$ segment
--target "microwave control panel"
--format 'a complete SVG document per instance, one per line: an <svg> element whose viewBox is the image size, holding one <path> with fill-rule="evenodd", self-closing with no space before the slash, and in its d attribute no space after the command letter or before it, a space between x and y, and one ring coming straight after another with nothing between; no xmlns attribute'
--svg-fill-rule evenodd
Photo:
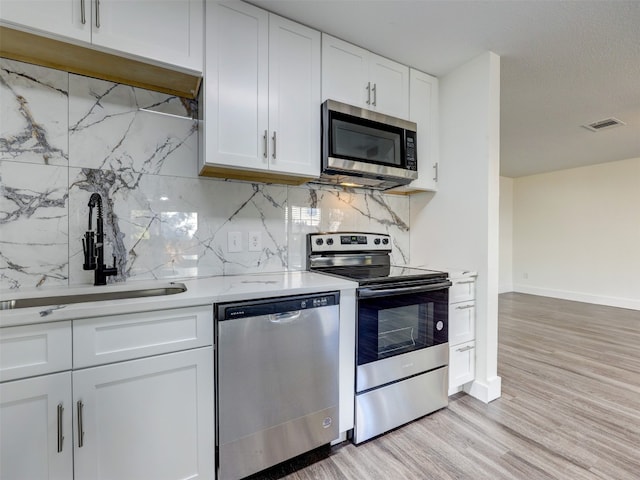
<svg viewBox="0 0 640 480"><path fill-rule="evenodd" d="M417 166L416 143L416 132L406 131L405 155L406 163L406 169L410 170L417 171Z"/></svg>

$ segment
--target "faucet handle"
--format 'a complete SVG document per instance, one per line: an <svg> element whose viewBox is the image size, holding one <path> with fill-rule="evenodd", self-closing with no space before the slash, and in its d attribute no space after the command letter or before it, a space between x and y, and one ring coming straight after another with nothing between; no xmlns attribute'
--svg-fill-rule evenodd
<svg viewBox="0 0 640 480"><path fill-rule="evenodd" d="M93 231L87 231L82 241L83 245L84 259L83 270L95 270L97 265L96 262L96 253L94 233Z"/></svg>

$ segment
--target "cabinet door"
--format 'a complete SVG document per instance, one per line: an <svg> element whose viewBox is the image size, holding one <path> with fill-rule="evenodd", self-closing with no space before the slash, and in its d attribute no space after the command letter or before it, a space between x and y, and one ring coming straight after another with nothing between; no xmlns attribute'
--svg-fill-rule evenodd
<svg viewBox="0 0 640 480"><path fill-rule="evenodd" d="M213 347L207 347L176 353L82 370L73 372L74 407L74 420L77 430L74 451L74 480L149 480L212 479L214 470L213 459L214 444L213 363Z"/></svg>
<svg viewBox="0 0 640 480"><path fill-rule="evenodd" d="M177 66L190 70L202 71L203 49L204 7L203 0L165 0L161 2L154 2L147 0L136 0L124 2L120 0L101 0L95 3L91 20L92 28L92 44Z"/></svg>
<svg viewBox="0 0 640 480"><path fill-rule="evenodd" d="M319 176L320 168L320 32L271 14L269 20L269 118L270 140L269 167L271 171L315 177Z"/></svg>
<svg viewBox="0 0 640 480"><path fill-rule="evenodd" d="M200 72L202 71L203 55L204 0L164 0L160 2L145 0L101 0L95 3L91 20L92 28L92 44L99 46Z"/></svg>
<svg viewBox="0 0 640 480"><path fill-rule="evenodd" d="M203 159L205 164L219 165L260 170L268 169L268 12L241 2L231 2L217 3L207 3L206 13L205 94L205 143L206 153Z"/></svg>
<svg viewBox="0 0 640 480"><path fill-rule="evenodd" d="M410 185L411 189L437 191L438 164L439 158L438 125L438 79L424 73L411 69L410 74L410 105L409 119L417 124L418 179L414 180Z"/></svg>
<svg viewBox="0 0 640 480"><path fill-rule="evenodd" d="M475 301L449 304L449 344L452 346L471 341L475 339Z"/></svg>
<svg viewBox="0 0 640 480"><path fill-rule="evenodd" d="M92 0L1 0L0 17L2 23L37 33L49 33L87 42L91 42L91 14Z"/></svg>
<svg viewBox="0 0 640 480"><path fill-rule="evenodd" d="M475 377L475 343L474 341L454 346L450 348L449 370L449 395L453 394L460 390L460 387L466 383L473 381Z"/></svg>
<svg viewBox="0 0 640 480"><path fill-rule="evenodd" d="M322 101L330 99L365 108L371 108L371 97L369 77L369 52L361 48L328 35L322 34Z"/></svg>
<svg viewBox="0 0 640 480"><path fill-rule="evenodd" d="M71 372L65 372L0 384L0 478L5 480L46 479L55 480L67 480L73 477L72 443Z"/></svg>
<svg viewBox="0 0 640 480"><path fill-rule="evenodd" d="M378 112L400 118L409 119L409 68L405 66L375 54L370 54L369 69L369 76L371 84L371 104L370 108Z"/></svg>

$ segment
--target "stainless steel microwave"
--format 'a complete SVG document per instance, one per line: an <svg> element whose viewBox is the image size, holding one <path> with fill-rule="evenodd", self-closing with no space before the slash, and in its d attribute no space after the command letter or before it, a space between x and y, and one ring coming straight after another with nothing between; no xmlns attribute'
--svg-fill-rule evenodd
<svg viewBox="0 0 640 480"><path fill-rule="evenodd" d="M320 182L348 186L359 186L383 190L407 184L418 177L417 165L416 124L411 122L328 99L322 106L322 164Z"/></svg>

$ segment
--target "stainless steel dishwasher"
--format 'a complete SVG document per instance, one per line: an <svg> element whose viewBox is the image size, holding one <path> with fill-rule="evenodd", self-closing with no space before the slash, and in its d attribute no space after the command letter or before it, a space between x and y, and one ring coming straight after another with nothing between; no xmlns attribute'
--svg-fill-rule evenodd
<svg viewBox="0 0 640 480"><path fill-rule="evenodd" d="M338 357L339 335L339 292L332 292L216 305L217 399L216 405L218 480L230 480L243 478L332 441L338 437Z"/></svg>

